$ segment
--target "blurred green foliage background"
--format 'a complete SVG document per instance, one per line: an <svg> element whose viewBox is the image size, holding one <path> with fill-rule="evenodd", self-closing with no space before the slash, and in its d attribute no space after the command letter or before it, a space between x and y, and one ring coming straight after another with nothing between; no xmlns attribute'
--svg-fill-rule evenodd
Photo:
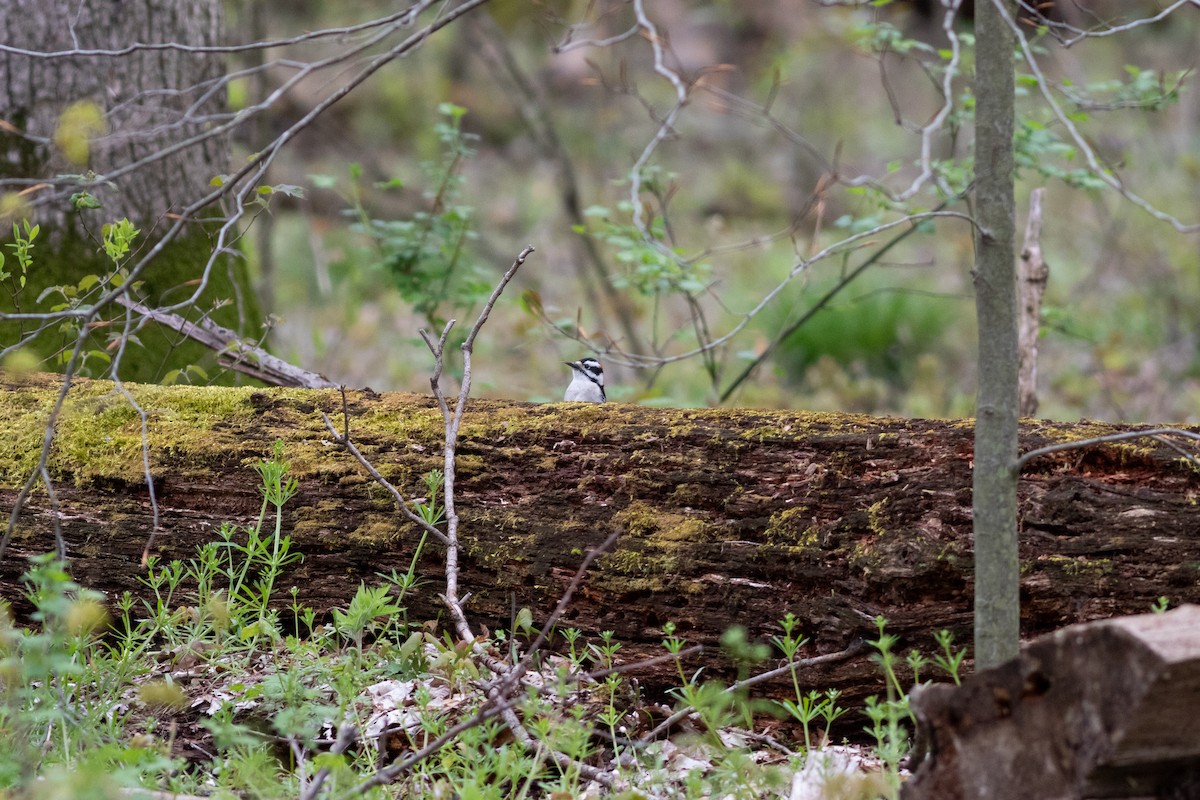
<svg viewBox="0 0 1200 800"><path fill-rule="evenodd" d="M657 0L646 5L670 46L671 64L693 89L672 136L661 143L643 176L645 204L663 237L687 259L678 275L637 250L604 220L628 220L629 171L674 101L672 85L654 71L646 38L634 36L608 47L575 47L556 52L572 23L592 21L575 39L613 37L631 24L627 3L494 0L359 87L299 137L272 170L271 182L306 186L306 197L274 203L244 242L277 317L271 345L280 355L338 380L382 390L424 391L430 360L416 332L454 317L468 323L491 285L526 243L538 248L498 306L476 350L475 387L481 395L542 401L558 399L569 376L561 361L585 354L556 324L625 350L671 355L695 348L698 311L711 338L725 333L803 259L851 232L898 215L879 195L829 183L830 164L844 178L870 173L900 190L914 179L922 127L940 107L935 68L947 45L938 16L924 17L909 3L851 8L772 0L754 3ZM1043 247L1051 271L1040 346L1040 414L1051 418L1197 422L1200 397L1198 234L1183 235L1078 172L1084 164L1027 79L1020 81L1024 165L1017 185L1021 229L1030 189L1047 187ZM971 415L975 382L971 227L960 220L938 220L896 246L797 330L731 399L733 404L935 416ZM1040 62L1085 136L1100 157L1138 194L1185 221L1200 220L1200 109L1192 77L1200 15L1180 12L1164 22L1066 48L1041 38ZM894 234L890 230L803 272L715 356L636 370L607 359L611 400L678 405L707 405L773 336ZM230 32L245 39L281 36L381 16L388 2L264 2L230 6ZM933 149L950 177L970 157L969 80L958 78L955 111ZM248 153L340 79L336 69L297 88L239 144ZM601 260L640 342L634 343L588 264L589 246ZM1164 3L1090 3L1083 22L1118 13L1150 15ZM910 208L932 208L942 197L930 190L911 199ZM230 98L235 105L265 88L238 83Z"/></svg>

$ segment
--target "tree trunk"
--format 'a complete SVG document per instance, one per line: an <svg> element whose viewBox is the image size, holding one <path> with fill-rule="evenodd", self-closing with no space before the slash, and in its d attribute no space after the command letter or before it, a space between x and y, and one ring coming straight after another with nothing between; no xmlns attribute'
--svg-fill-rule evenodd
<svg viewBox="0 0 1200 800"><path fill-rule="evenodd" d="M19 133L6 131L7 145L15 144L21 161L7 161L6 175L32 178L91 169L100 176L204 130L205 116L223 110L222 92L202 101L202 93L225 71L222 57L170 49L144 49L121 55L44 55L75 50L119 50L135 43L158 44L173 42L186 46L220 45L223 13L219 0L180 3L149 0L123 4L94 0L10 0L0 7L0 30L5 43L41 53L36 56L6 54L0 62L0 106ZM216 136L166 157L151 169L138 170L115 180L115 186L99 184L90 189L104 204L104 217L128 217L143 224L155 222L147 213L161 214L179 206L182 197L191 200L217 172L226 170L230 156L227 139ZM55 141L65 106L87 101L103 114L104 133L78 140L92 138L82 161ZM44 224L64 225L71 216L69 206L57 204L38 212Z"/></svg>
<svg viewBox="0 0 1200 800"><path fill-rule="evenodd" d="M971 494L972 430L971 422L731 409L654 409L617 404L547 405L477 400L465 415L458 461L458 505L464 549L460 582L471 618L492 628L510 627L513 610L526 606L543 619L567 586L584 552L616 529L622 537L588 574L563 623L592 634L613 629L625 661L662 654L663 623L674 621L687 640L714 646L726 629L739 624L757 641L782 633L777 620L793 611L811 640L802 655L835 653L875 636L874 617L884 615L904 647L933 651L932 634L945 627L967 644L972 620ZM332 444L319 412L324 409L341 431L341 399L335 391L133 387L138 402L149 414L150 457L163 524L153 549L165 559L188 559L226 520L245 525L258 517L261 501L252 465L281 440L301 489L286 510L285 527L305 559L284 574L276 594L297 585L300 600L322 613L347 602L361 582L378 583L377 573L408 569L418 535L349 455ZM1020 484L1022 631L1028 637L1084 620L1146 610L1162 594L1174 603L1200 601L1195 530L1200 477L1175 451L1148 439L1058 453L1031 462ZM53 520L59 520L77 580L114 596L140 590L138 561L152 529L152 512L143 481L139 418L107 382L86 382L73 390L60 422L50 468L56 482L57 515L42 494L24 514L0 573L2 594L19 604L22 557L54 549ZM412 498L425 494L419 476L441 465L442 419L428 396L354 392L348 398L350 435L381 472ZM8 505L34 462L56 382L35 378L8 386L0 403L0 502ZM877 667L864 652L801 674L801 687L843 689L851 701L879 690ZM410 620L444 617L438 598L443 576L440 549L430 546L418 567L425 584L406 598ZM1030 421L1023 428L1024 448L1114 432L1113 426ZM666 663L641 675L642 685L659 690L674 681L675 667ZM711 675L733 674L715 646L685 666L708 665Z"/></svg>
<svg viewBox="0 0 1200 800"><path fill-rule="evenodd" d="M976 176L975 193L977 222L975 280L978 333L978 380L973 497L976 571L975 596L975 647L981 664L992 667L1017 655L1020 616L1016 481L1013 470L1017 453L1018 417L1018 360L1015 262L1014 160L1013 149L1014 114L1013 35L993 2L982 2L976 10ZM1010 15L1015 9L1013 0L1002 0Z"/></svg>
<svg viewBox="0 0 1200 800"><path fill-rule="evenodd" d="M225 109L222 54L187 52L186 47L222 45L222 0L113 2L104 0L12 0L0 5L0 41L34 52L30 55L5 53L0 60L0 102L6 124L0 131L0 183L22 192L22 204L7 213L40 224L42 231L33 253L35 264L26 287L0 286L0 311L47 312L64 298L54 293L37 302L46 287L76 284L88 274L104 277L114 267L99 246L102 225L128 217L141 232L134 250L146 253L170 214L201 197L215 176L230 171L232 155L227 136L200 136ZM151 306L186 299L211 251L209 233L199 223L165 248L145 274L140 296ZM214 360L202 346L153 329L140 334L140 346L123 361L121 375L132 380L155 380L172 367ZM217 302L238 301L207 315L219 323L241 331L258 316L246 279L244 259L230 258L213 271L194 317L212 311ZM42 358L50 357L75 338L53 326L27 345ZM0 349L33 334L37 323L0 322ZM193 137L199 141L116 177L110 175ZM97 209L75 209L68 198L74 192L87 190L103 204ZM116 55L81 55L78 51L121 50L137 44L158 46L170 42L178 47L141 47ZM103 352L115 327L100 327L91 348ZM75 184L61 178L79 174ZM124 310L113 308L119 320Z"/></svg>
<svg viewBox="0 0 1200 800"><path fill-rule="evenodd" d="M1041 244L1043 187L1038 187L1030 192L1027 222L1019 263L1018 292L1019 300L1019 414L1022 418L1036 415L1038 407L1037 384L1037 367L1041 310L1049 276L1049 270L1042 253Z"/></svg>

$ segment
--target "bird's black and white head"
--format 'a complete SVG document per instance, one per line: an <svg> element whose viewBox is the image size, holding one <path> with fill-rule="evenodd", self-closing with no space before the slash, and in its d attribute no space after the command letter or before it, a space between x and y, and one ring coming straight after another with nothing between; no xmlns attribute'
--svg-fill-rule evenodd
<svg viewBox="0 0 1200 800"><path fill-rule="evenodd" d="M599 361L592 357L586 357L574 362L563 362L572 369L572 380L568 387L564 396L564 400L569 401L594 402L606 402L606 397L604 387L604 380L603 369Z"/></svg>

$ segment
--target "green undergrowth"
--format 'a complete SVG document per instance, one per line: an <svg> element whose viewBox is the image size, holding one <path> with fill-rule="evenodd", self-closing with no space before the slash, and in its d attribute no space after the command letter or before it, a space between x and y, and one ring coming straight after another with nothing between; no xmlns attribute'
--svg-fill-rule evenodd
<svg viewBox="0 0 1200 800"><path fill-rule="evenodd" d="M277 443L274 455L255 463L263 501L257 521L245 527L226 525L188 560L149 561L140 592L107 599L74 581L67 565L50 555L32 558L23 580L28 619L18 623L9 608L0 620L0 737L0 797L148 798L150 790L220 798L411 797L507 798L596 796L761 797L779 793L798 780L852 782L860 797L896 795L912 723L900 673L920 679L931 665L957 678L963 656L942 633L934 656L900 655L881 618L874 649L888 692L857 710L842 703L839 693L805 687L800 663L808 651L801 619L789 613L770 642L752 642L742 629L729 630L721 645L740 678L728 686L688 667L688 643L665 624L663 647L678 673L678 685L666 699L645 698L621 668L621 644L610 631L591 638L570 627L550 632L554 650L525 651L538 632L530 609L516 612L511 626L464 643L436 623L409 618L405 602L416 592L440 591L415 571L423 539L407 571L371 576L344 607L318 611L299 602L297 589L280 585L286 567L303 559L282 527L282 510L298 487ZM868 765L847 773L836 765L829 732L836 725L864 730L873 743ZM443 476L435 470L425 476L426 497L415 509L432 526L445 522L438 495ZM791 685L791 698L779 702L754 695L755 677L783 665L777 679ZM529 738L517 737L495 710L496 691L504 692ZM505 692L494 665L529 665L519 685ZM764 723L797 732L786 742L760 734Z"/></svg>

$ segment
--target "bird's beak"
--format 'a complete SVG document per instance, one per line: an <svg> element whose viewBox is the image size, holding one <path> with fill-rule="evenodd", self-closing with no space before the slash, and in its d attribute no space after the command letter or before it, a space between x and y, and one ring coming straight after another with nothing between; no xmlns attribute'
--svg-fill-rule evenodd
<svg viewBox="0 0 1200 800"><path fill-rule="evenodd" d="M570 367L575 368L579 366L579 362L562 362L566 365Z"/></svg>

